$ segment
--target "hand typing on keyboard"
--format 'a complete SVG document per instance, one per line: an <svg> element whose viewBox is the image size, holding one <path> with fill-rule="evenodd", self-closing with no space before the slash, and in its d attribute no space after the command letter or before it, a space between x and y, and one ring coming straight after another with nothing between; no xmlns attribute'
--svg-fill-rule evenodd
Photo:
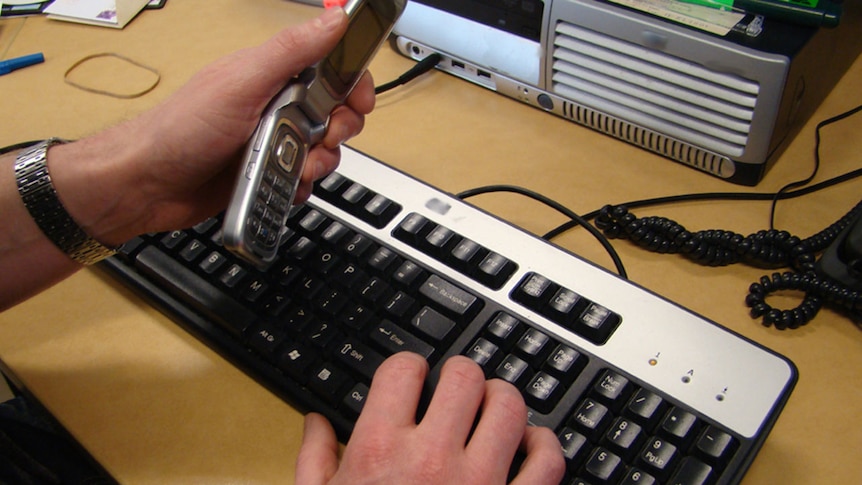
<svg viewBox="0 0 862 485"><path fill-rule="evenodd" d="M347 17L341 9L329 9L316 19L281 32L262 45L241 50L207 66L167 100L138 117L78 141L45 148L41 160L49 160L51 184L71 221L62 231L76 230L76 234L53 233L53 241L89 237L108 247L118 246L131 238L147 232L178 229L201 221L225 208L238 172L239 155L253 132L267 103L289 80L331 50L347 26ZM16 188L16 152L0 155L0 213L0 268L7 274L28 275L26 279L4 278L0 285L0 311L76 271L81 266L65 256L74 248L55 246L32 220L39 212L51 214L53 208L26 209ZM297 197L300 202L308 197L313 181L336 169L340 156L340 144L361 131L365 117L374 107L373 80L366 74L345 104L334 110L324 139L310 153ZM18 185L33 184L18 175ZM41 226L54 224L48 219Z"/></svg>
<svg viewBox="0 0 862 485"><path fill-rule="evenodd" d="M347 22L340 9L330 9L315 21L282 32L263 45L238 52L206 67L168 100L138 117L80 141L48 146L42 156L50 160L51 181L66 210L83 234L107 246L116 246L140 234L182 228L210 217L225 207L237 170L237 156L255 127L265 104L288 80L331 50ZM478 365L461 356L448 362L432 404L420 425L415 424L417 405L429 364L419 355L402 353L386 362L377 375L368 405L340 467L336 459L337 442L331 425L319 415L310 415L298 473L299 483L322 483L332 478L336 482L421 483L505 483L513 457L521 446L527 457L516 482L558 483L565 465L557 438L548 428L527 427L527 408L515 387L498 380L486 381ZM1 158L7 168L0 176L0 202L4 216L0 222L0 268L11 274L28 275L23 279L4 279L0 291L1 310L80 268L53 239L29 219L40 215L21 204L11 168L17 153ZM345 104L334 111L324 140L310 153L298 199L308 198L313 181L336 169L340 144L359 132L374 103L373 82L367 74ZM471 437L471 429L481 406L481 418Z"/></svg>
<svg viewBox="0 0 862 485"><path fill-rule="evenodd" d="M420 422L416 423L417 408L428 367L426 360L416 354L399 353L385 361L376 373L365 405L339 464L338 445L333 428L318 414L309 414L306 419L305 435L297 464L296 484L359 484L420 483L424 485L475 484L502 484L507 482L512 461L519 448L527 456L511 484L559 484L565 470L565 464L556 435L547 428L527 426L527 409L520 394L514 386L497 379L487 381L478 365L465 357L454 357L446 362L431 402Z"/></svg>

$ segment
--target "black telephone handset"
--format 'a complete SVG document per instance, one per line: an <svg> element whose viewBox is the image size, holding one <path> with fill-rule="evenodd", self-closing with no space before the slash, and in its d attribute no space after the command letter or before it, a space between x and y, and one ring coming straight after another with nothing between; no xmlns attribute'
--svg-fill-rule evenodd
<svg viewBox="0 0 862 485"><path fill-rule="evenodd" d="M823 254L817 264L817 269L821 274L858 291L862 291L862 210L853 221L839 235Z"/></svg>

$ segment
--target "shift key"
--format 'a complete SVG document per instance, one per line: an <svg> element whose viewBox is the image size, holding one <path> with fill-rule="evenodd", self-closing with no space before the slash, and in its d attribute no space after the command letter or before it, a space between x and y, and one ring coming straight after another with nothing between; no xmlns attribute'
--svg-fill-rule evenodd
<svg viewBox="0 0 862 485"><path fill-rule="evenodd" d="M394 354L398 352L409 351L423 356L426 360L431 358L435 348L388 320L384 320L371 329L370 340L379 347L390 354Z"/></svg>

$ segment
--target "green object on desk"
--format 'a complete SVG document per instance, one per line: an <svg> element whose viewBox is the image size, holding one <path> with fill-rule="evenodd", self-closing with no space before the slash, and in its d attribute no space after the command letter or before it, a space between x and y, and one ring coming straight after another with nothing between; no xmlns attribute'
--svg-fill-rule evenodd
<svg viewBox="0 0 862 485"><path fill-rule="evenodd" d="M829 27L834 27L838 25L842 10L840 5L828 1L816 0L680 0L686 3L694 4L724 10L741 10L749 13L763 15L768 18L773 18L802 25Z"/></svg>

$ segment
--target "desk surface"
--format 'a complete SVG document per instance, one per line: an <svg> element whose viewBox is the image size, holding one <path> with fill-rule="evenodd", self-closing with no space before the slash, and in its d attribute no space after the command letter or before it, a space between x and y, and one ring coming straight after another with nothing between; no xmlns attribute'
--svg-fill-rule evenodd
<svg viewBox="0 0 862 485"><path fill-rule="evenodd" d="M121 483L283 483L291 480L302 429L302 416L97 269L83 271L33 299L0 315L0 358ZM607 203L699 191L748 191L438 72L432 74L378 98L378 109L368 118L365 131L350 145L451 192L491 183L513 183L537 190L584 214ZM0 146L53 136L80 137L138 113L165 98L204 64L230 51L260 42L279 29L314 15L317 9L287 1L173 0L163 10L145 11L122 31L51 21L38 17L0 21L0 59L43 51L47 62L0 78L2 125ZM856 407L862 400L862 334L850 321L826 309L805 329L781 332L750 319L743 301L748 286L765 272L747 267L703 268L674 256L650 254L622 242L617 245L632 280L791 358L800 369L800 381L785 410L744 480L746 484L856 483L862 470L855 452L862 447L862 432ZM140 99L123 100L87 93L63 83L64 71L84 56L108 51L122 54L159 70L160 86ZM862 84L862 58L851 69L756 190L772 191L812 170L815 123L858 105ZM672 217L692 230L720 228L747 234L768 226L768 203L684 203L638 212ZM859 181L779 204L777 225L805 238L839 218L859 200ZM824 129L820 180L859 167L861 117ZM557 213L513 195L486 195L475 200L476 205L539 234L564 221ZM562 235L556 242L608 268L613 266L601 247L581 230ZM378 82L391 80L413 64L385 47L370 68ZM132 72L108 88L134 90L143 73ZM100 78L127 66L95 67ZM783 295L772 303L796 303L796 297Z"/></svg>

